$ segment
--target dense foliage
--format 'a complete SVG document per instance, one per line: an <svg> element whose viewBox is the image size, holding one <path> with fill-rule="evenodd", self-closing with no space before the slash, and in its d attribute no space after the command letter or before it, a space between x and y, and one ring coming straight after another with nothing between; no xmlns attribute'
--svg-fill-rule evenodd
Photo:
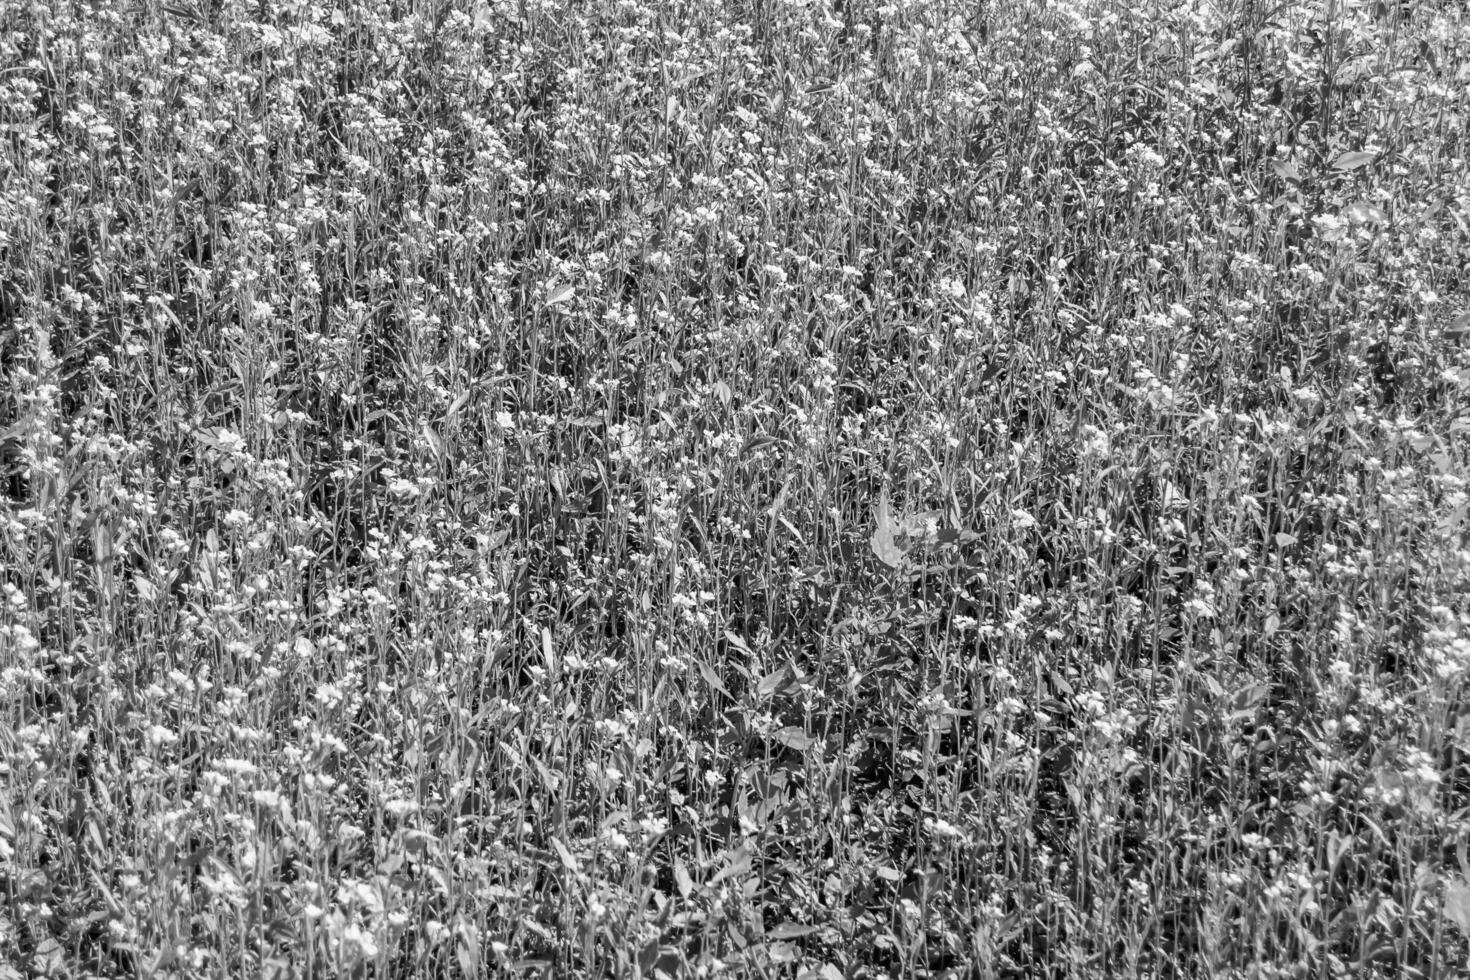
<svg viewBox="0 0 1470 980"><path fill-rule="evenodd" d="M0 960L0 977L489 977L494 976L1449 977L1470 966L1470 551L1465 540L1470 429L1470 15L1462 2L680 0L264 3L242 0L0 0Z"/></svg>

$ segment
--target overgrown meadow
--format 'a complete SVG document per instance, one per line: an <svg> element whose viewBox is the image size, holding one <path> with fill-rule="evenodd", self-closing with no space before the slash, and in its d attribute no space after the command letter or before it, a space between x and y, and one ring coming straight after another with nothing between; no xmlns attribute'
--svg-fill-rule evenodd
<svg viewBox="0 0 1470 980"><path fill-rule="evenodd" d="M1451 978L1470 968L1470 621L1466 470L1470 441L1470 12L1459 2L1054 2L750 0L253 3L242 0L4 0L0 5L0 786L0 977L1368 977Z"/></svg>

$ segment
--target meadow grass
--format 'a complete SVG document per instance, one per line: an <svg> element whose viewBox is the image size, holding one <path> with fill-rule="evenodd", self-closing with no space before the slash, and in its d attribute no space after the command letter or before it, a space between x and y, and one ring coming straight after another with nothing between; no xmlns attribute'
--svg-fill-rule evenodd
<svg viewBox="0 0 1470 980"><path fill-rule="evenodd" d="M266 3L225 0L0 0L0 924L0 977L1460 977L1470 968L1470 551L1465 540L1470 429L1470 14L1461 2L678 0Z"/></svg>

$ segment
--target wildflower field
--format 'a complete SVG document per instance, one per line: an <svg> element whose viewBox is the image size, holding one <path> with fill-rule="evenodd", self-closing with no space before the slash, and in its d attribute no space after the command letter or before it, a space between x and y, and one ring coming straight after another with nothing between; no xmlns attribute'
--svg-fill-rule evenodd
<svg viewBox="0 0 1470 980"><path fill-rule="evenodd" d="M1470 9L1454 0L893 0L0 0L0 979L104 977L1458 978L1470 971Z"/></svg>

